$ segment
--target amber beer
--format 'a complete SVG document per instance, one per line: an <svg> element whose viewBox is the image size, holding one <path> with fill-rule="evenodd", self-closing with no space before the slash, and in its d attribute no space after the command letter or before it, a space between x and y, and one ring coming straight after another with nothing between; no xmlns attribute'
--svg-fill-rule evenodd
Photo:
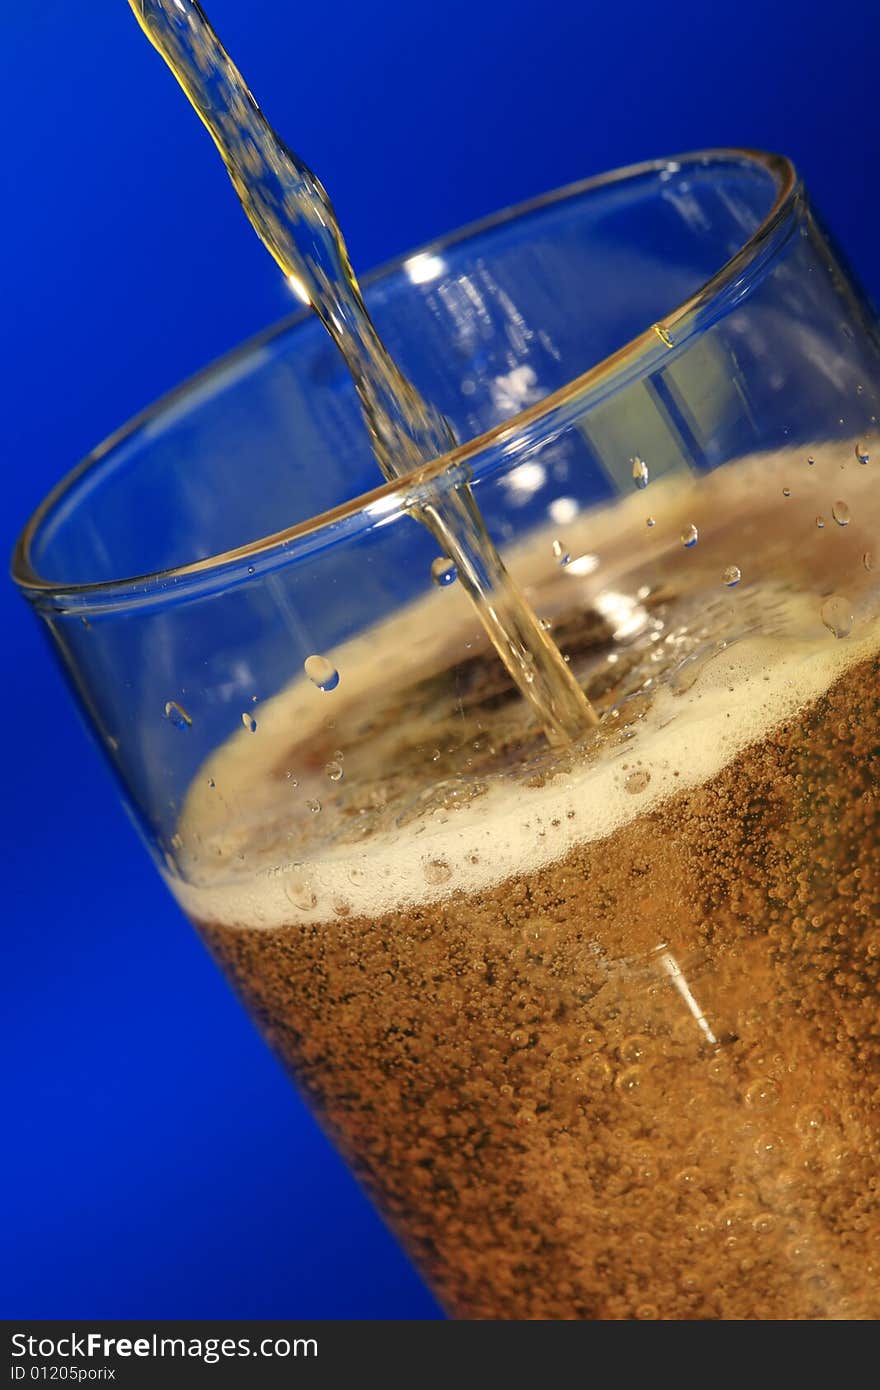
<svg viewBox="0 0 880 1390"><path fill-rule="evenodd" d="M817 572L815 503L781 491L799 461L788 455L742 462L698 483L669 481L566 527L567 566L559 566L551 532L536 534L511 561L604 718L576 751L550 753L484 646L456 586L428 597L339 652L340 688L322 700L299 680L261 711L259 740L243 730L199 771L179 825L189 880L173 887L324 1125L452 1314L465 1318L864 1319L880 1315L878 1175L880 879L877 863L879 641L873 553L880 507L869 469L846 471L846 521L826 515L821 570Z"/></svg>

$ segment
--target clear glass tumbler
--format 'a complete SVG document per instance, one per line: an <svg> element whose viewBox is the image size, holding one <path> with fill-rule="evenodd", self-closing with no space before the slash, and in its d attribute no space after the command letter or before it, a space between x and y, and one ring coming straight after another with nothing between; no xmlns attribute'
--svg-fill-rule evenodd
<svg viewBox="0 0 880 1390"><path fill-rule="evenodd" d="M635 167L555 193L430 246L368 280L365 297L392 354L468 443L401 482L380 487L351 382L318 324L305 312L233 353L134 421L64 480L27 525L14 558L14 577L42 620L159 870L343 1153L452 1315L476 1318L873 1318L880 1315L878 1175L880 876L877 865L878 655L880 648L880 362L876 321L827 239L785 159L725 150ZM417 513L421 500L470 483L492 537L602 717L574 748L550 750Z"/></svg>

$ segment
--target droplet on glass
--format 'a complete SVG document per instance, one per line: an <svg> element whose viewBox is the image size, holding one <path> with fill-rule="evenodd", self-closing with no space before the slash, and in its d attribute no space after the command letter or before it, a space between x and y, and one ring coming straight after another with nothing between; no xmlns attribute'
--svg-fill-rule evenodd
<svg viewBox="0 0 880 1390"><path fill-rule="evenodd" d="M646 463L640 457L636 456L631 459L632 475L634 483L636 487L642 489L647 486L649 479L649 471Z"/></svg>
<svg viewBox="0 0 880 1390"><path fill-rule="evenodd" d="M323 692L329 692L335 689L339 683L339 672L327 658L318 654L313 654L306 658L304 665L305 674L314 685Z"/></svg>
<svg viewBox="0 0 880 1390"><path fill-rule="evenodd" d="M650 772L644 769L636 769L628 773L624 781L624 790L630 794L638 794L645 790L649 784L651 779Z"/></svg>
<svg viewBox="0 0 880 1390"><path fill-rule="evenodd" d="M784 487L782 490L782 495L786 498L791 498L791 489L788 487Z"/></svg>
<svg viewBox="0 0 880 1390"><path fill-rule="evenodd" d="M864 465L868 463L870 459L870 454L866 444L862 441L858 441L855 447L855 455L859 463Z"/></svg>
<svg viewBox="0 0 880 1390"><path fill-rule="evenodd" d="M209 788L214 789L216 786L215 780L211 777L208 781Z"/></svg>
<svg viewBox="0 0 880 1390"><path fill-rule="evenodd" d="M242 723L245 729L252 733L255 733L257 729L257 722L249 711L244 711L241 716Z"/></svg>
<svg viewBox="0 0 880 1390"><path fill-rule="evenodd" d="M737 565L732 565L725 568L722 578L725 585L729 587L733 587L739 583L742 577L741 569Z"/></svg>
<svg viewBox="0 0 880 1390"><path fill-rule="evenodd" d="M815 458L812 456L808 456L807 463L809 466L813 466L815 463Z"/></svg>
<svg viewBox="0 0 880 1390"><path fill-rule="evenodd" d="M569 564L571 558L570 553L566 551L561 541L557 539L553 541L552 546L553 554L562 568Z"/></svg>
<svg viewBox="0 0 880 1390"><path fill-rule="evenodd" d="M816 520L816 524L817 528L822 529L824 528L825 524L824 518L820 515L817 515Z"/></svg>
<svg viewBox="0 0 880 1390"><path fill-rule="evenodd" d="M303 911L308 911L316 905L317 897L306 873L300 869L294 869L284 877L284 892L286 897L294 906Z"/></svg>
<svg viewBox="0 0 880 1390"><path fill-rule="evenodd" d="M848 504L842 500L836 500L832 506L832 515L837 524L842 527L848 525L851 519L851 513Z"/></svg>
<svg viewBox="0 0 880 1390"><path fill-rule="evenodd" d="M682 543L685 548L691 548L696 545L699 537L698 529L695 524L690 524L681 532L681 539Z"/></svg>
<svg viewBox="0 0 880 1390"><path fill-rule="evenodd" d="M431 579L439 587L447 587L456 581L458 574L457 568L454 562L446 556L436 557L431 566Z"/></svg>
<svg viewBox="0 0 880 1390"><path fill-rule="evenodd" d="M820 609L820 616L823 623L836 638L844 638L851 632L854 620L850 601L844 595L834 594L825 600Z"/></svg>
<svg viewBox="0 0 880 1390"><path fill-rule="evenodd" d="M652 528L656 525L654 516L649 516L646 520L647 527Z"/></svg>
<svg viewBox="0 0 880 1390"><path fill-rule="evenodd" d="M176 701L170 700L165 703L164 710L165 718L176 728L182 730L189 728L192 724L192 718L183 706Z"/></svg>
<svg viewBox="0 0 880 1390"><path fill-rule="evenodd" d="M427 884L438 885L446 882L451 878L452 872L451 867L445 859L434 859L425 862L423 866L423 874Z"/></svg>
<svg viewBox="0 0 880 1390"><path fill-rule="evenodd" d="M876 557L874 553L870 551L865 551L862 557L863 566L867 572L872 572L876 566Z"/></svg>
<svg viewBox="0 0 880 1390"><path fill-rule="evenodd" d="M319 800L312 798L306 801L307 809L313 814L319 814L322 809L322 805Z"/></svg>
<svg viewBox="0 0 880 1390"><path fill-rule="evenodd" d="M337 782L342 780L344 773L343 768L339 762L335 761L330 761L325 766L325 773L331 781Z"/></svg>

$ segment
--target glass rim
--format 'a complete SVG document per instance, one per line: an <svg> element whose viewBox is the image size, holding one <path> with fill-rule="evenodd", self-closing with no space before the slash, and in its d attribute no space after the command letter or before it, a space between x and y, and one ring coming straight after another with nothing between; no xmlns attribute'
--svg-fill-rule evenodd
<svg viewBox="0 0 880 1390"><path fill-rule="evenodd" d="M141 601L150 593L191 582L199 590L220 574L227 579L257 557L281 554L285 564L295 557L292 544L339 527L364 514L388 515L397 500L401 511L408 510L407 495L448 472L460 471L481 455L515 441L529 442L530 437L553 424L577 402L578 414L591 407L590 396L598 398L639 375L685 341L695 327L694 320L711 306L728 307L749 292L757 269L777 247L778 236L802 195L797 172L788 157L745 147L718 147L635 163L570 183L485 216L394 258L359 278L365 287L404 269L415 257L441 254L444 250L546 208L611 186L670 170L725 164L750 164L769 173L777 185L773 203L750 237L691 296L597 363L531 405L406 474L286 528L203 558L162 570L107 580L67 583L42 577L33 565L30 552L39 529L63 499L122 444L197 388L267 343L297 327L313 315L307 306L271 325L217 357L129 419L69 470L34 510L18 538L11 558L11 577L24 595L37 605L75 607L82 610Z"/></svg>

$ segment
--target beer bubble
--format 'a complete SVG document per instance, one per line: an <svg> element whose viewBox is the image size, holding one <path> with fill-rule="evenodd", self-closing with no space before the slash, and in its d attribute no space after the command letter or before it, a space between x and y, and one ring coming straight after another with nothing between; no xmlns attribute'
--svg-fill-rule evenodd
<svg viewBox="0 0 880 1390"><path fill-rule="evenodd" d="M695 1192L701 1190L703 1183L702 1174L698 1168L692 1166L681 1169L675 1176L675 1183L687 1192Z"/></svg>
<svg viewBox="0 0 880 1390"><path fill-rule="evenodd" d="M776 1219L772 1213L768 1212L762 1212L752 1220L752 1226L754 1230L757 1234L769 1234L775 1227L776 1223Z"/></svg>
<svg viewBox="0 0 880 1390"><path fill-rule="evenodd" d="M745 1103L752 1108L759 1109L764 1109L772 1107L779 1101L779 1086L771 1077L761 1077L751 1083L746 1089L744 1095Z"/></svg>
<svg viewBox="0 0 880 1390"><path fill-rule="evenodd" d="M597 1053L588 1059L573 1073L572 1078L576 1085L585 1084L592 1088L602 1088L610 1084L613 1078L613 1070L607 1059Z"/></svg>
<svg viewBox="0 0 880 1390"><path fill-rule="evenodd" d="M644 489L647 485L649 480L649 471L646 463L640 457L636 456L631 459L632 475L635 486L640 489Z"/></svg>
<svg viewBox="0 0 880 1390"><path fill-rule="evenodd" d="M851 603L844 595L834 594L825 600L820 609L820 616L823 623L836 638L844 638L851 632L854 620Z"/></svg>
<svg viewBox="0 0 880 1390"><path fill-rule="evenodd" d="M330 761L325 766L324 770L329 779L334 782L338 782L342 780L344 773L343 768L338 761Z"/></svg>
<svg viewBox="0 0 880 1390"><path fill-rule="evenodd" d="M285 877L283 886L285 895L292 905L303 911L308 911L316 905L317 898L307 874L301 867L295 867Z"/></svg>
<svg viewBox="0 0 880 1390"><path fill-rule="evenodd" d="M735 565L731 565L724 570L722 578L725 585L729 587L736 586L740 581L742 577L741 569Z"/></svg>
<svg viewBox="0 0 880 1390"><path fill-rule="evenodd" d="M246 711L241 714L241 720L245 729L252 733L255 733L257 729L257 722L253 717L251 713Z"/></svg>
<svg viewBox="0 0 880 1390"><path fill-rule="evenodd" d="M170 700L165 703L164 710L164 717L176 728L182 730L189 728L192 724L192 718L183 706L176 701Z"/></svg>
<svg viewBox="0 0 880 1390"><path fill-rule="evenodd" d="M685 548L691 548L696 545L699 537L698 529L695 524L690 524L681 532L681 542Z"/></svg>
<svg viewBox="0 0 880 1390"><path fill-rule="evenodd" d="M832 506L832 516L839 526L843 527L849 524L851 517L850 509L847 503L842 500L836 500Z"/></svg>
<svg viewBox="0 0 880 1390"><path fill-rule="evenodd" d="M347 876L352 884L357 887L362 887L368 882L368 875L366 870L357 866L353 866L349 868Z"/></svg>
<svg viewBox="0 0 880 1390"><path fill-rule="evenodd" d="M615 1089L627 1096L635 1096L639 1089L643 1078L641 1068L637 1066L630 1066L621 1071L615 1079Z"/></svg>
<svg viewBox="0 0 880 1390"><path fill-rule="evenodd" d="M306 801L307 809L313 814L317 814L321 812L322 808L321 802L317 799L311 798Z"/></svg>
<svg viewBox="0 0 880 1390"><path fill-rule="evenodd" d="M339 672L327 658L318 654L312 654L304 660L304 671L309 680L322 692L329 692L335 689L339 683Z"/></svg>
<svg viewBox="0 0 880 1390"><path fill-rule="evenodd" d="M431 565L431 576L433 583L439 587L447 587L456 581L458 574L455 562L445 556L441 556L434 559Z"/></svg>
<svg viewBox="0 0 880 1390"><path fill-rule="evenodd" d="M635 1317L640 1320L657 1320L659 1315L657 1307L649 1303L641 1303L635 1309Z"/></svg>
<svg viewBox="0 0 880 1390"><path fill-rule="evenodd" d="M870 455L867 446L864 442L860 441L855 444L855 455L859 463L863 465L869 463Z"/></svg>
<svg viewBox="0 0 880 1390"><path fill-rule="evenodd" d="M651 777L650 772L645 769L635 769L628 773L624 780L623 786L625 791L630 794L638 794L644 791L650 783Z"/></svg>
<svg viewBox="0 0 880 1390"><path fill-rule="evenodd" d="M743 1232L747 1224L752 1224L753 1210L747 1203L735 1201L721 1208L718 1213L717 1220L719 1228L728 1235L736 1235Z"/></svg>
<svg viewBox="0 0 880 1390"><path fill-rule="evenodd" d="M825 1116L820 1107L805 1107L798 1111L795 1120L795 1127L802 1138L816 1138L825 1125Z"/></svg>
<svg viewBox="0 0 880 1390"><path fill-rule="evenodd" d="M621 1061L630 1064L640 1061L645 1055L650 1045L647 1037L641 1034L634 1034L624 1039L620 1045L619 1052Z"/></svg>
<svg viewBox="0 0 880 1390"><path fill-rule="evenodd" d="M452 869L446 860L440 858L426 861L423 867L423 875L426 882L432 885L438 885L446 882L452 877Z"/></svg>
<svg viewBox="0 0 880 1390"><path fill-rule="evenodd" d="M509 1036L509 1041L514 1048L520 1049L526 1046L529 1041L529 1035L524 1029L514 1029Z"/></svg>

